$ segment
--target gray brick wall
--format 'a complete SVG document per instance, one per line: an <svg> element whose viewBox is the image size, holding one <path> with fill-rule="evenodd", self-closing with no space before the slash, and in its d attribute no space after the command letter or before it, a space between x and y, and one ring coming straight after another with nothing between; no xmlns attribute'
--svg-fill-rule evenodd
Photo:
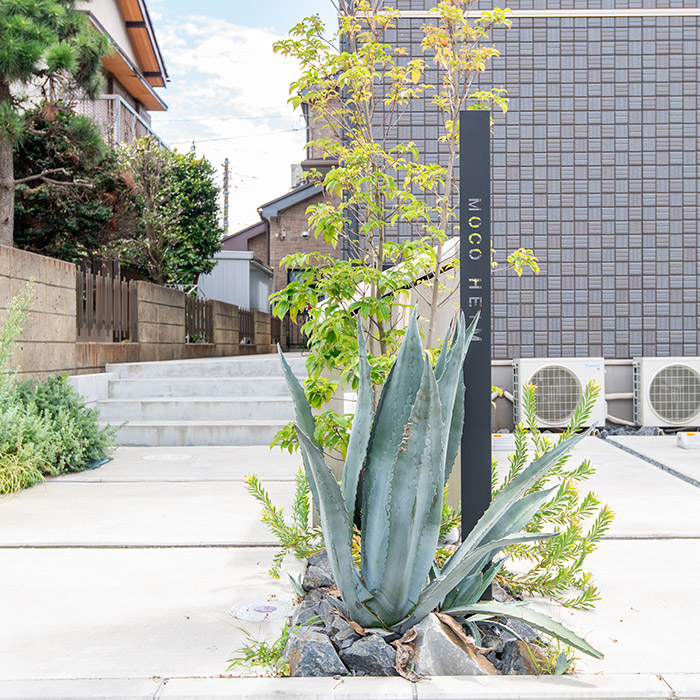
<svg viewBox="0 0 700 700"><path fill-rule="evenodd" d="M503 56L495 61L480 86L506 86L511 100L508 115L497 116L493 136L493 234L499 260L515 247L532 247L543 265L540 276L494 275L494 357L499 358L553 356L603 356L611 358L700 354L698 330L700 241L698 226L700 129L698 84L700 76L700 18L696 16L641 17L517 18L511 30L497 30L493 40ZM394 137L414 140L428 163L441 157L442 147L437 142L439 116L428 98L415 102L408 120ZM667 0L663 3L644 0L513 0L511 9L697 8L697 0ZM408 47L414 56L420 55L421 19L400 19L398 29L386 38ZM431 0L395 0L399 9L421 10L434 4ZM416 230L404 229L394 233L402 238L416 235Z"/></svg>

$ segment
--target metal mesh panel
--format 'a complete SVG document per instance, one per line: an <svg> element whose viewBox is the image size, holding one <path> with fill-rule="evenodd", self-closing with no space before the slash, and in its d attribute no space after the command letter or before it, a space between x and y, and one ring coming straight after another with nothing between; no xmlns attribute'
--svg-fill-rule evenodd
<svg viewBox="0 0 700 700"><path fill-rule="evenodd" d="M537 387L536 400L537 417L541 420L548 423L560 423L571 417L582 395L582 387L576 375L570 370L564 367L552 365L540 369L533 376L530 382Z"/></svg>
<svg viewBox="0 0 700 700"><path fill-rule="evenodd" d="M658 372L651 381L649 392L649 400L652 408L658 417L668 423L681 425L687 422L700 412L700 374L691 368L683 365L669 365Z"/></svg>

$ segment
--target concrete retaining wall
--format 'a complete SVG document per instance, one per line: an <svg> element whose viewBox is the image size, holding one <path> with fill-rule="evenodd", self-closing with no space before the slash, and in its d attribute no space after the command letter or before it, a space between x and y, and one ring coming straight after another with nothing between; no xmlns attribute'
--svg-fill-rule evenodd
<svg viewBox="0 0 700 700"><path fill-rule="evenodd" d="M74 264L0 245L0 322L5 319L11 299L24 289L30 280L34 280L32 309L16 348L15 358L22 376L44 376L54 374L88 374L102 371L107 363L115 363L231 356L239 354L238 336L239 322L237 305L214 301L214 343L185 343L185 294L179 291L144 282L138 282L138 342L107 343L77 342L76 309L76 268ZM271 352L270 315L255 311L257 353Z"/></svg>

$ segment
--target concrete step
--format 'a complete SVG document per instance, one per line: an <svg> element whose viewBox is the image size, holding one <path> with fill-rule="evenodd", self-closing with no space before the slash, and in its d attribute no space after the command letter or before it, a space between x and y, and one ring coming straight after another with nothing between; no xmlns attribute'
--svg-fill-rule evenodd
<svg viewBox="0 0 700 700"><path fill-rule="evenodd" d="M254 420L259 419L288 422L294 419L294 411L292 399L288 396L258 397L198 397L109 399L97 402L96 406L102 420L114 423L129 421L219 421Z"/></svg>
<svg viewBox="0 0 700 700"><path fill-rule="evenodd" d="M278 396L289 397L288 385L282 376L251 376L249 377L192 377L180 378L172 377L152 379L147 378L131 379L115 379L109 383L109 398L117 399L166 397L225 397L256 396L260 395L269 397Z"/></svg>
<svg viewBox="0 0 700 700"><path fill-rule="evenodd" d="M230 445L234 446L253 445L269 446L274 436L288 421L263 420L217 421L164 421L134 421L118 429L115 441L120 446L207 446Z"/></svg>
<svg viewBox="0 0 700 700"><path fill-rule="evenodd" d="M254 356L241 356L226 358L214 358L136 363L108 364L105 371L117 373L120 379L147 378L151 379L172 377L179 378L190 377L194 378L219 377L268 377L283 376L279 358L275 355L258 355ZM297 354L291 354L286 357L297 377L305 375L305 359Z"/></svg>

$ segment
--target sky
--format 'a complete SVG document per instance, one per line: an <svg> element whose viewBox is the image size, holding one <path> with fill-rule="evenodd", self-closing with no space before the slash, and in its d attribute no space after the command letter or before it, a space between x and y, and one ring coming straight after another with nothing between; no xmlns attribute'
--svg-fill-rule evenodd
<svg viewBox="0 0 700 700"><path fill-rule="evenodd" d="M229 157L231 178L229 234L259 221L258 206L287 192L291 185L291 165L304 159L305 121L287 103L290 85L299 70L294 61L274 54L272 45L305 16L317 13L333 28L334 11L331 0L200 0L148 0L147 4L170 79L167 89L156 90L169 106L168 112L152 112L152 127L166 144L181 151L189 150L193 143L198 154L206 156L217 169L217 184L223 184L223 161Z"/></svg>

